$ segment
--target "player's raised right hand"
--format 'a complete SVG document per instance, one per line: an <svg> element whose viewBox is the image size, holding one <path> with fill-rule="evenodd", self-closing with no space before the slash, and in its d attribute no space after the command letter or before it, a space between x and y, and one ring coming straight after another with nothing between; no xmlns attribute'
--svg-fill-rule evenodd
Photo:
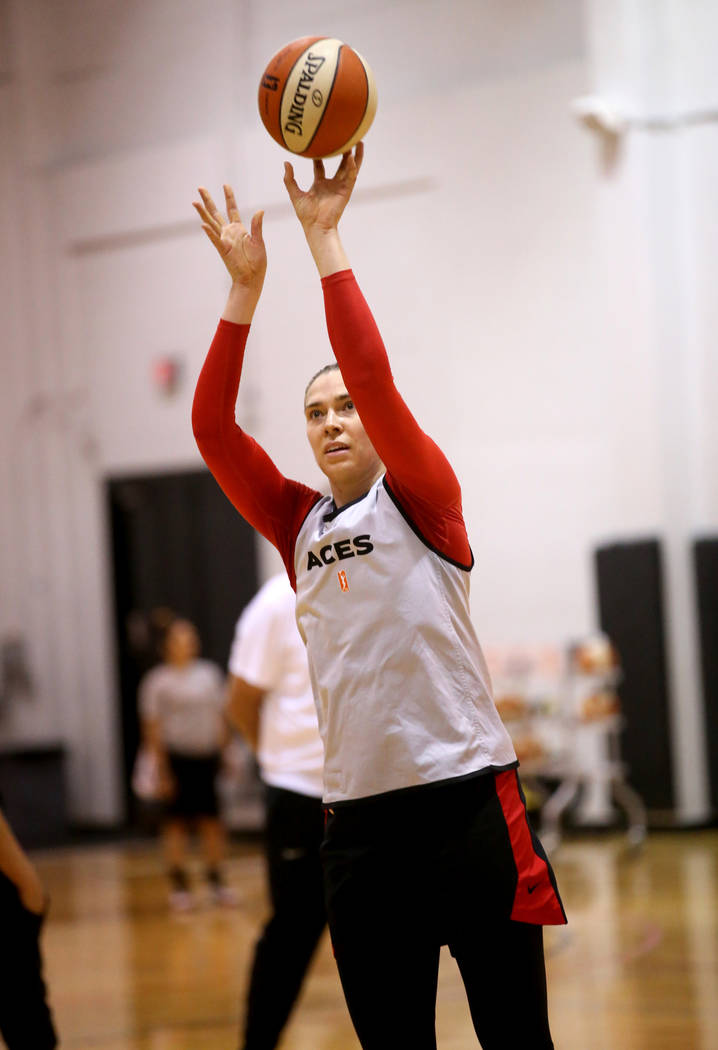
<svg viewBox="0 0 718 1050"><path fill-rule="evenodd" d="M259 292L263 283L267 264L266 251L262 234L263 211L259 211L253 216L249 232L242 222L231 185L224 185L227 219L220 213L208 191L203 187L198 187L202 202L193 201L193 205L202 220L202 228L218 252L228 271L234 284Z"/></svg>

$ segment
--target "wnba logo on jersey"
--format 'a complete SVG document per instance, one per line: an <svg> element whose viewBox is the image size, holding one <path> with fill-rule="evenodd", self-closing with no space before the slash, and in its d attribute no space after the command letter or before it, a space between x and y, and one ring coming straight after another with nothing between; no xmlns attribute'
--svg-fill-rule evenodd
<svg viewBox="0 0 718 1050"><path fill-rule="evenodd" d="M308 554L307 565L307 572L316 567L320 567L351 558L368 554L375 549L369 534L364 534L351 539L345 539L321 547L317 553L310 550Z"/></svg>
<svg viewBox="0 0 718 1050"><path fill-rule="evenodd" d="M338 578L341 591L345 592L349 590L349 585L347 577L346 572L342 570L337 573Z"/></svg>

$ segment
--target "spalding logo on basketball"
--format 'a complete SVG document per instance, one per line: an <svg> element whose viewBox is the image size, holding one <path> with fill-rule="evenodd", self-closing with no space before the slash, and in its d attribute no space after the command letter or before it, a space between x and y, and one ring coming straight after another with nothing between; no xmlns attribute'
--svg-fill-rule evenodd
<svg viewBox="0 0 718 1050"><path fill-rule="evenodd" d="M373 74L365 60L349 46L334 38L305 37L286 45L270 61L261 79L258 95L260 116L270 135L281 145L293 153L314 158L330 157L350 150L365 134L373 121L377 105L377 95Z"/></svg>

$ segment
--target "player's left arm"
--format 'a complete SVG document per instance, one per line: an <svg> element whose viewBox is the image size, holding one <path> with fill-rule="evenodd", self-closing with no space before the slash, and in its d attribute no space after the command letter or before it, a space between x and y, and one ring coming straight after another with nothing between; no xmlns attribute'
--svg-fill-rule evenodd
<svg viewBox="0 0 718 1050"><path fill-rule="evenodd" d="M366 431L392 479L405 490L444 509L460 503L461 493L459 482L446 456L435 442L422 429L396 388L384 344L374 319L351 270L344 270L322 279L328 332L341 372Z"/></svg>
<svg viewBox="0 0 718 1050"><path fill-rule="evenodd" d="M386 482L391 493L426 541L463 567L469 568L473 561L462 513L460 484L446 456L438 446L421 428L396 388L383 342L372 315L351 271L341 271L323 279L327 324L331 342L344 379L367 433L386 468Z"/></svg>
<svg viewBox="0 0 718 1050"><path fill-rule="evenodd" d="M322 280L329 337L343 377L367 433L386 468L388 486L428 540L463 565L471 564L471 554L461 511L461 492L459 482L448 460L433 440L422 430L396 388L383 342L370 310L356 282L339 235L338 224L353 190L363 159L363 146L360 142L354 153L345 153L333 178L327 179L322 161L314 161L314 182L306 193L297 186L291 164L285 164L285 184Z"/></svg>

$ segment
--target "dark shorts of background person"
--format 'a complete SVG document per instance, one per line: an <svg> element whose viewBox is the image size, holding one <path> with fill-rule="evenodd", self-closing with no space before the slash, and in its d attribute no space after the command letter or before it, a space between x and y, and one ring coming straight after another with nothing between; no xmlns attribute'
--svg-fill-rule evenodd
<svg viewBox="0 0 718 1050"><path fill-rule="evenodd" d="M322 799L267 785L266 796L265 848L272 913L257 943L249 986L243 1045L244 1050L267 1050L276 1046L300 990L302 982L326 923L322 869L319 853L324 831Z"/></svg>
<svg viewBox="0 0 718 1050"><path fill-rule="evenodd" d="M188 819L206 817L217 818L219 809L216 781L221 762L220 752L199 756L173 752L168 752L168 761L175 784L175 791L167 807L167 816Z"/></svg>
<svg viewBox="0 0 718 1050"><path fill-rule="evenodd" d="M411 1046L413 1050L435 1050L435 1006L440 946L448 945L459 966L477 1034L484 1050L503 1050L514 1046L532 1050L550 1050L552 1044L548 1021L542 923L566 920L551 869L538 841L530 830L515 769L324 808L327 828L321 850L330 933L347 1004L363 1050L393 1050L398 1046Z"/></svg>
<svg viewBox="0 0 718 1050"><path fill-rule="evenodd" d="M46 988L42 973L42 962L39 939L44 917L29 911L23 905L16 887L4 874L0 872L0 1034L9 1050L53 1050L57 1045L57 1038L47 999Z"/></svg>

